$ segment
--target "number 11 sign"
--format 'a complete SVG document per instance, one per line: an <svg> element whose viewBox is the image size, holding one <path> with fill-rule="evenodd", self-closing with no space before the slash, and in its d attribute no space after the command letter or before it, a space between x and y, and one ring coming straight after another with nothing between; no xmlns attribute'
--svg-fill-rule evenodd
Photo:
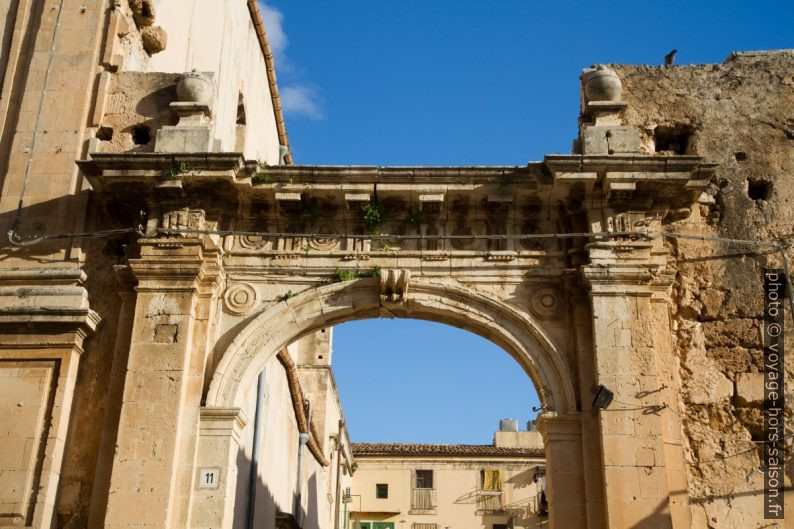
<svg viewBox="0 0 794 529"><path fill-rule="evenodd" d="M199 488L217 488L219 484L220 474L220 468L201 468L199 474Z"/></svg>

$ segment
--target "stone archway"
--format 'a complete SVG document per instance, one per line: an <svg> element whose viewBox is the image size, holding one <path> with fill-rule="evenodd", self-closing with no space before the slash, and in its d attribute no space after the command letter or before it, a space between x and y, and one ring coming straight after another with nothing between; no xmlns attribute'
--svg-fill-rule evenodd
<svg viewBox="0 0 794 529"><path fill-rule="evenodd" d="M561 354L558 346L528 312L506 302L488 297L448 281L415 280L410 282L410 289L399 302L385 302L376 279L362 279L314 288L264 310L246 325L223 354L214 372L205 402L210 407L240 407L243 393L253 382L268 360L281 348L311 331L349 321L374 317L395 317L430 320L466 329L492 341L511 354L528 374L538 391L544 410L560 413L575 413L578 408L571 369Z"/></svg>
<svg viewBox="0 0 794 529"><path fill-rule="evenodd" d="M673 280L663 239L664 222L693 204L714 167L693 156L648 156L635 153L555 155L524 167L481 168L260 166L229 153L140 155L98 154L84 167L99 198L108 208L123 207L134 195L151 215L128 268L137 282L135 312L106 521L107 526L230 527L235 444L246 419L239 409L240 388L250 384L270 353L312 329L352 319L388 315L435 320L463 327L493 340L514 356L533 380L547 409L539 422L547 450L553 528L688 528L689 516L680 419L674 412L680 389L671 342L669 290ZM221 490L199 489L194 476L203 465L226 469ZM591 405L600 385L614 391L616 404L608 411ZM192 169L174 179L161 179L177 162ZM127 496L150 502L150 508L130 512ZM335 278L371 276L381 277L330 284ZM134 456L151 446L143 463Z"/></svg>
<svg viewBox="0 0 794 529"><path fill-rule="evenodd" d="M250 319L225 350L214 372L202 412L203 433L199 441L198 455L199 466L221 468L221 486L227 488L222 498L234 498L234 456L239 450L234 425L230 422L225 439L213 425L217 424L219 415L232 419L244 405L245 394L256 382L257 375L278 351L300 337L316 330L348 321L378 317L391 317L429 320L462 328L492 341L509 353L526 372L537 389L543 408L542 420L546 439L551 442L547 449L548 488L566 491L565 500L550 504L552 521L559 509L567 519L584 519L586 511L582 454L582 432L572 371L559 347L530 313L521 307L483 294L449 280L404 279L396 296L385 291L388 277L405 276L407 272L383 270L384 279L362 279L318 286L289 299L271 305ZM212 503L220 525L233 507L227 500L212 502L219 496L199 493L198 503L206 514L206 506Z"/></svg>

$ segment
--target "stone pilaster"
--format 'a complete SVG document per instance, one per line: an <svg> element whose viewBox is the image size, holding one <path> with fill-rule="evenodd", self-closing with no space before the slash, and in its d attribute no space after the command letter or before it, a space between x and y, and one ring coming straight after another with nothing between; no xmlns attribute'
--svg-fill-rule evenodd
<svg viewBox="0 0 794 529"><path fill-rule="evenodd" d="M592 319L587 291L583 287L580 277L571 272L566 281L570 295L571 316L577 361L581 415L581 426L584 484L587 501L587 529L601 529L604 525L603 475L601 465L600 437L597 416L593 414L589 397L595 384L592 332ZM581 396L586 394L587 398L582 400Z"/></svg>
<svg viewBox="0 0 794 529"><path fill-rule="evenodd" d="M76 268L49 268L0 270L0 289L0 415L3 419L4 430L0 433L0 454L2 458L0 477L0 526L30 526L47 529L53 525L54 510L78 367L84 341L96 328L100 319L88 306L87 293L82 284L86 278L84 272Z"/></svg>
<svg viewBox="0 0 794 529"><path fill-rule="evenodd" d="M577 414L558 415L554 412L543 412L538 417L538 427L542 434L546 449L547 477L547 496L549 503L550 520L549 525L550 529L584 529L588 527L587 523L586 492L584 488L581 415Z"/></svg>
<svg viewBox="0 0 794 529"><path fill-rule="evenodd" d="M215 291L219 275L218 255L210 241L194 238L166 238L141 240L141 257L130 261L130 266L137 281L137 297L127 369L105 527L184 527L189 524L190 498L198 423L198 413L206 354L207 294Z"/></svg>
<svg viewBox="0 0 794 529"><path fill-rule="evenodd" d="M192 506L191 529L230 529L233 524L237 478L237 460L240 447L240 435L247 422L245 415L240 408L228 408L202 407L200 413L200 436L197 463L197 472L193 483L194 499ZM210 478L202 473L202 469L216 471Z"/></svg>
<svg viewBox="0 0 794 529"><path fill-rule="evenodd" d="M670 502L672 492L668 478L668 463L664 422L664 377L660 373L657 350L665 340L669 340L670 326L659 325L652 302L652 268L636 264L648 244L615 242L591 244L591 259L599 263L582 268L584 277L590 287L594 331L593 342L595 382L614 392L614 399L608 408L596 410L601 442L601 462L604 477L605 525L611 529L674 528ZM595 389L581 398L592 401ZM607 257L611 251L616 259L609 263ZM626 252L625 258L616 258L620 252Z"/></svg>
<svg viewBox="0 0 794 529"><path fill-rule="evenodd" d="M653 335L658 338L654 342L660 388L659 396L664 404L668 406L662 413L662 432L664 444L667 478L670 495L670 508L674 529L688 529L691 525L691 516L689 504L686 462L684 451L683 427L678 413L680 396L682 387L679 372L679 361L674 352L669 293L674 278L672 274L657 274L651 286L653 293L651 297L652 321Z"/></svg>

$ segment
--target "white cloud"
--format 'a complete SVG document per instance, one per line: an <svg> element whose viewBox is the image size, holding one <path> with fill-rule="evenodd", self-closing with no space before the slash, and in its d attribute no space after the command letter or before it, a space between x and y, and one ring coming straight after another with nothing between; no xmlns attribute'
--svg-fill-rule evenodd
<svg viewBox="0 0 794 529"><path fill-rule="evenodd" d="M261 12L267 35L272 51L277 57L282 58L281 56L285 50L288 43L288 40L283 28L283 13L276 8L260 2Z"/></svg>
<svg viewBox="0 0 794 529"><path fill-rule="evenodd" d="M288 38L284 30L284 14L278 9L260 0L260 8L265 28L271 48L276 59L276 67L281 79L300 77L300 74L287 57L286 50L288 43ZM280 88L280 98L283 110L287 114L303 116L316 120L323 119L321 99L316 89L297 82L287 83L282 82Z"/></svg>
<svg viewBox="0 0 794 529"><path fill-rule="evenodd" d="M318 120L323 118L320 97L314 89L303 85L286 85L280 91L280 98L284 112L288 114L301 115L311 119Z"/></svg>

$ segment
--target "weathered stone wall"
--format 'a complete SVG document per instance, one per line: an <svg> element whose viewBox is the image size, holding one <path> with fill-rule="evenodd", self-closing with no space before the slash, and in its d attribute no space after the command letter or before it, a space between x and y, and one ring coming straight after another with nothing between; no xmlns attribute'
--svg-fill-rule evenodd
<svg viewBox="0 0 794 529"><path fill-rule="evenodd" d="M697 233L729 238L768 241L794 233L794 78L794 51L733 53L723 64L664 67L612 65L622 80L624 99L629 103L624 120L642 130L645 150L662 154L695 154L720 164L711 186L691 215L669 215L669 230L681 233ZM761 514L763 487L759 453L748 440L760 440L763 432L762 268L782 266L777 254L749 255L747 246L677 239L669 244L678 273L674 289L674 322L676 351L683 388L679 411L683 413L688 463L688 483L693 516L692 527L739 528L770 527ZM790 353L785 366L789 400L793 399L794 354ZM789 350L794 326L787 315L787 339ZM794 465L787 466L787 487L794 479Z"/></svg>

